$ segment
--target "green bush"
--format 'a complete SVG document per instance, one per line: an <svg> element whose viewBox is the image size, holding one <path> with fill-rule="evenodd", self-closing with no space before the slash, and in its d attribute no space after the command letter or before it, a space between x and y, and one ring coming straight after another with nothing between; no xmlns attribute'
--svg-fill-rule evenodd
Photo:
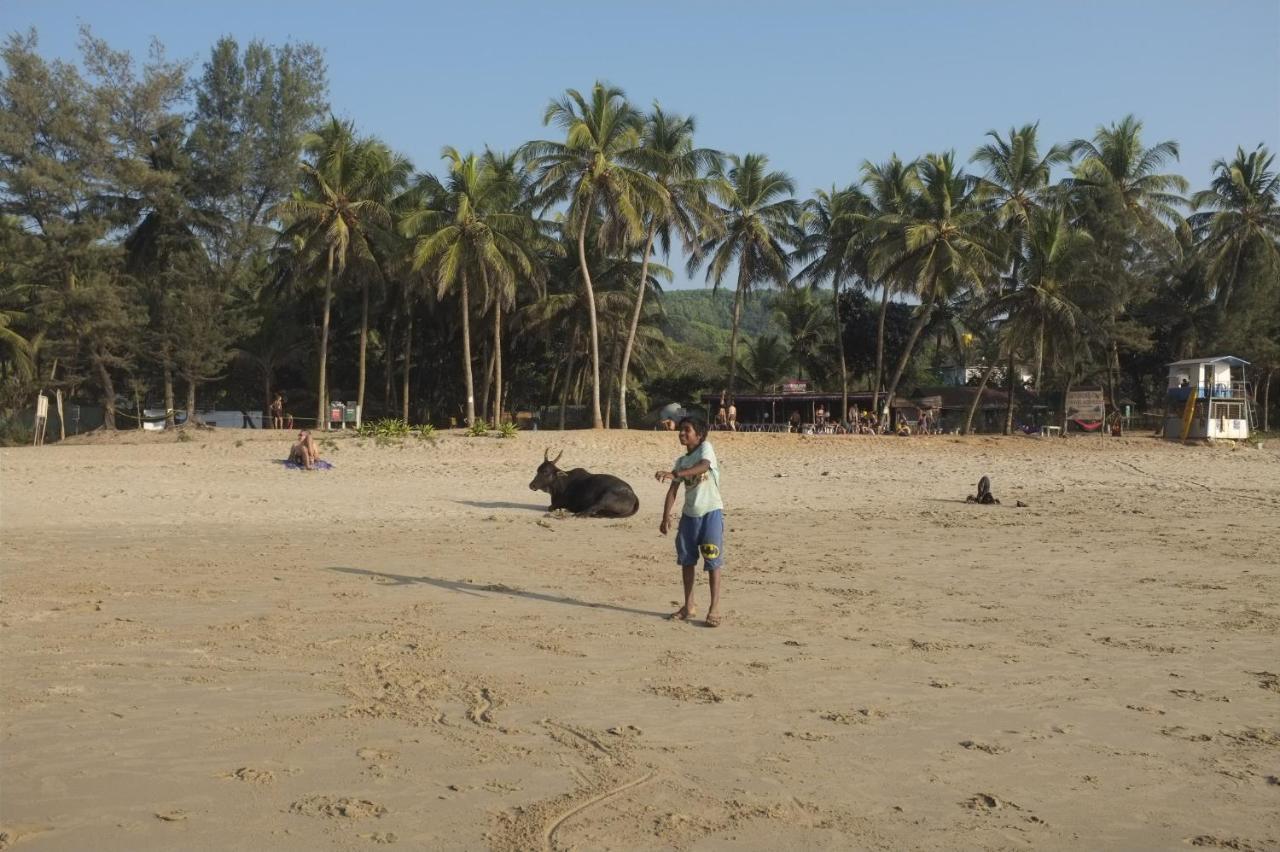
<svg viewBox="0 0 1280 852"><path fill-rule="evenodd" d="M508 421L499 425L498 430L498 438L513 438L517 437L518 431L518 426L513 422Z"/></svg>
<svg viewBox="0 0 1280 852"><path fill-rule="evenodd" d="M430 424L424 424L419 427L416 433L418 438L422 440L434 443L436 439L436 430L434 426Z"/></svg>
<svg viewBox="0 0 1280 852"><path fill-rule="evenodd" d="M15 419L0 420L0 446L14 446L31 445L34 437L32 430Z"/></svg>
<svg viewBox="0 0 1280 852"><path fill-rule="evenodd" d="M356 433L359 437L403 438L408 437L413 431L406 421L396 418L385 418L375 421L363 423Z"/></svg>
<svg viewBox="0 0 1280 852"><path fill-rule="evenodd" d="M488 425L482 421L476 420L466 431L467 437L483 437L487 435L489 431Z"/></svg>

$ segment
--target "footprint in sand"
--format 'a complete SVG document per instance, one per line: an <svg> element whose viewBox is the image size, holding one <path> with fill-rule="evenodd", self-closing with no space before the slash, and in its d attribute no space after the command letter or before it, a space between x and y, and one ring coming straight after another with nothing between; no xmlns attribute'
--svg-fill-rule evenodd
<svg viewBox="0 0 1280 852"><path fill-rule="evenodd" d="M228 773L225 773L219 777L237 780L245 782L262 784L273 783L275 780L275 773L269 770L262 770L249 767L242 767Z"/></svg>
<svg viewBox="0 0 1280 852"><path fill-rule="evenodd" d="M306 816L359 820L367 818L378 818L387 813L387 809L382 805L368 800L345 797L338 798L322 795L312 795L294 802L289 808L289 812Z"/></svg>
<svg viewBox="0 0 1280 852"><path fill-rule="evenodd" d="M968 750L972 750L981 751L993 755L1001 754L1007 752L1007 748L1001 746L973 741L971 740L960 741L959 745Z"/></svg>

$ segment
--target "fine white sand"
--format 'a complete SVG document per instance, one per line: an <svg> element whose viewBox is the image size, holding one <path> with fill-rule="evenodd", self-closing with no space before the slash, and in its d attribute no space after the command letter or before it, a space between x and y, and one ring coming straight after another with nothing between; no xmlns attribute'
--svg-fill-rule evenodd
<svg viewBox="0 0 1280 852"><path fill-rule="evenodd" d="M45 448L0 450L0 679L0 848L64 850L402 848L753 849L1278 848L1280 831L1280 457L1275 448L1183 447L1145 438L891 438L715 434L728 521L723 626L666 622L680 595L672 541L657 534L663 490L652 478L681 452L672 433L523 433L515 440L446 436L389 447L342 437L325 450L337 469L317 474L283 470L288 433L198 432L186 443L167 435L100 436ZM626 521L546 517L547 498L527 488L547 444L566 450L562 463L620 474L636 487L642 511ZM962 503L984 473L1003 506Z"/></svg>

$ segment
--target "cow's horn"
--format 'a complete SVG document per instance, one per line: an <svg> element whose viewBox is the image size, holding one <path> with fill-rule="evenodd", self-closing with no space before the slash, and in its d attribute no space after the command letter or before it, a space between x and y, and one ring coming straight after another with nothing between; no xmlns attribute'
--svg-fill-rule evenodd
<svg viewBox="0 0 1280 852"><path fill-rule="evenodd" d="M550 461L554 464L558 463L563 454L563 450L561 450L555 458Z"/></svg>
<svg viewBox="0 0 1280 852"><path fill-rule="evenodd" d="M548 447L544 449L544 462L549 461L549 447Z"/></svg>

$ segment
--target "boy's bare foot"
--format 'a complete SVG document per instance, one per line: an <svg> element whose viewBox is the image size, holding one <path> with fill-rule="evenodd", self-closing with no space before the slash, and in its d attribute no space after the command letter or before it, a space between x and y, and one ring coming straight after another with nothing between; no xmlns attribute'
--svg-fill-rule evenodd
<svg viewBox="0 0 1280 852"><path fill-rule="evenodd" d="M718 613L708 613L705 622L706 626L712 628L720 626L721 618Z"/></svg>
<svg viewBox="0 0 1280 852"><path fill-rule="evenodd" d="M668 620L686 621L695 618L697 614L696 611L686 606L682 606L680 609L668 616Z"/></svg>

